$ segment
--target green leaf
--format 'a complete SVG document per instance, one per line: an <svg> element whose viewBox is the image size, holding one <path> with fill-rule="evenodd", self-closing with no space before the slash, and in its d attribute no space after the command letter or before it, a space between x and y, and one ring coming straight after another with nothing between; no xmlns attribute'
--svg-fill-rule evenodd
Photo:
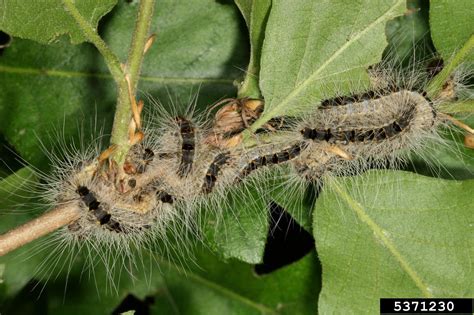
<svg viewBox="0 0 474 315"><path fill-rule="evenodd" d="M462 181L440 180L398 171L371 171L356 177L329 181L318 201L315 209L313 226L319 255L323 268L323 281L319 304L319 313L375 313L379 311L379 297L472 297L474 285L472 275L474 250L472 204L472 193L474 189L474 180Z"/></svg>
<svg viewBox="0 0 474 315"><path fill-rule="evenodd" d="M390 60L389 62L395 65L408 66L413 66L413 60L419 61L428 60L433 57L434 49L430 34L428 19L429 11L429 2L422 0L411 0L407 2L407 12L403 15L395 18L387 22L386 29L386 33L388 45L384 52L384 60Z"/></svg>
<svg viewBox="0 0 474 315"><path fill-rule="evenodd" d="M459 65L466 61L474 61L474 56L473 52L474 44L474 35L472 32L474 25L471 14L464 14L470 12L464 9L468 5L467 1L448 2L442 0L434 2L430 12L430 23L432 31L432 36L435 46L445 62L443 70L432 80L427 88L428 96L432 98L437 97L446 82Z"/></svg>
<svg viewBox="0 0 474 315"><path fill-rule="evenodd" d="M97 117L97 130L105 125L105 133L110 129L116 97L114 83L100 55L89 43L71 47L65 40L48 46L16 38L0 57L0 81L2 85L0 96L0 113L2 120L0 131L24 159L43 169L47 168L48 162L38 144L39 137L47 149L64 137L66 144L72 138L78 138L80 129L89 140L89 134L98 135L98 131L93 128ZM149 101L149 96L167 105L174 103L183 111L190 103L191 98L199 92L199 103L202 108L227 95L234 96L236 91L231 82L241 74L239 69L246 64L245 37L239 32L238 23L239 14L237 8L209 0L190 3L178 3L169 0L158 1L151 31L158 33L156 41L145 57L139 89L146 102L146 107L152 111L154 104ZM127 53L137 9L135 4L122 1L104 21L101 30L110 46L123 60ZM50 138L48 134L53 130L60 130L59 137L53 133ZM235 43L242 43L237 48Z"/></svg>
<svg viewBox="0 0 474 315"><path fill-rule="evenodd" d="M270 0L253 1L251 0L235 0L236 3L243 15L249 30L249 34L251 46L251 50L250 59L245 78L239 89L238 96L240 97L261 98L261 94L259 86L259 77L261 53L264 37L266 24L270 10L271 4Z"/></svg>
<svg viewBox="0 0 474 315"><path fill-rule="evenodd" d="M87 44L76 46L69 45L63 41L50 46L46 46L27 40L15 39L11 46L1 55L0 78L2 85L2 93L0 93L0 113L4 120L0 127L0 131L4 134L7 140L24 159L36 166L46 169L47 159L41 149L39 141L44 143L45 148L51 149L52 144L61 140L53 133L60 130L59 137L64 137L69 142L73 137L77 138L82 120L88 122L97 112L99 124L104 124L104 119L108 121L112 118L113 103L115 98L113 82L105 72L97 69L101 62L94 48ZM87 125L82 128L89 141L92 127Z"/></svg>
<svg viewBox="0 0 474 315"><path fill-rule="evenodd" d="M259 193L261 190L250 185L243 187L237 187L231 192L226 200L220 200L219 204L213 204L209 206L219 209L215 217L209 217L204 219L206 226L208 241L221 256L226 259L232 257L251 264L257 264L262 262L269 226L268 209L269 199ZM209 209L208 211L217 211Z"/></svg>
<svg viewBox="0 0 474 315"><path fill-rule="evenodd" d="M474 25L472 2L468 0L459 0L455 1L443 0L435 0L430 2L430 17L431 35L435 46L437 50L441 55L445 61L450 60L454 52L460 49L469 39L473 35ZM474 54L471 53L467 60L474 61Z"/></svg>
<svg viewBox="0 0 474 315"><path fill-rule="evenodd" d="M257 276L254 272L252 266L233 260L226 263L220 262L212 256L200 253L198 260L202 265L202 269L195 268L184 276L174 272L166 272L165 276L168 286L167 297L182 314L311 314L316 312L317 302L315 298L319 290L319 268L316 262L315 253L311 253L299 261L276 271L269 275ZM161 304L153 308L156 314L160 314Z"/></svg>
<svg viewBox="0 0 474 315"><path fill-rule="evenodd" d="M0 3L0 29L12 36L27 39L31 39L44 44L52 42L62 35L67 33L70 37L72 43L77 44L83 42L85 39L75 22L69 15L64 8L61 0L21 1L23 0L5 0ZM117 0L83 0L74 2L80 12L93 28L97 28L98 21L106 14L117 4Z"/></svg>
<svg viewBox="0 0 474 315"><path fill-rule="evenodd" d="M114 86L112 80L104 80L100 73L90 73L85 69L93 69L95 64L94 60L95 50L88 45L74 47L63 43L48 47L28 41L20 40L15 40L14 44L5 52L2 58L3 63L0 67L0 79L4 82L3 89L4 93L0 94L0 112L5 119L5 123L1 127L1 131L16 150L25 160L38 166L46 165L46 158L39 145L39 139L44 142L45 148L50 149L53 143L61 139L54 139L54 130L61 130L60 136L70 141L73 136L77 136L81 118L87 121L88 117L94 117L95 108L102 124L104 119L110 119L114 95ZM91 126L83 130L87 134L92 133ZM97 84L100 88L92 89L93 84Z"/></svg>
<svg viewBox="0 0 474 315"><path fill-rule="evenodd" d="M316 311L317 303L315 297L320 289L319 267L316 261L315 253L311 253L301 260L268 275L258 277L253 270L253 266L234 260L223 262L206 251L197 251L196 265L180 266L179 261L173 262L157 257L150 263L145 252L141 258L144 268L134 273L134 277L123 273L118 282L115 278L116 291L110 287L109 277L112 276L100 265L94 265L93 274L88 275L88 271L81 272L81 268L74 268L69 272L68 281L64 275L49 281L42 294L48 297L47 310L49 314L83 314L112 313L126 296L130 294L143 301L147 296L155 301L150 308L151 314L278 314L310 314ZM42 282L39 288L29 292L22 292L25 301L33 300L39 293ZM8 299L2 308L7 312L18 308Z"/></svg>
<svg viewBox="0 0 474 315"><path fill-rule="evenodd" d="M305 182L297 182L289 180L295 176L294 171L288 168L277 174L271 182L266 185L268 196L275 202L286 210L291 215L294 220L310 233L312 233L312 211L316 197L316 187Z"/></svg>
<svg viewBox="0 0 474 315"><path fill-rule="evenodd" d="M334 85L329 82L342 81L338 85L338 92L342 93L349 92L350 80L368 84L368 77L365 71L366 67L379 61L386 44L384 29L387 21L402 13L405 7L405 0L348 2L343 0L322 2L316 1L298 1L290 6L284 1L278 0L273 2L267 25L262 53L260 80L260 85L266 102L264 114L251 128L255 130L272 117L284 114L294 114L308 106L314 106L320 99L333 93Z"/></svg>

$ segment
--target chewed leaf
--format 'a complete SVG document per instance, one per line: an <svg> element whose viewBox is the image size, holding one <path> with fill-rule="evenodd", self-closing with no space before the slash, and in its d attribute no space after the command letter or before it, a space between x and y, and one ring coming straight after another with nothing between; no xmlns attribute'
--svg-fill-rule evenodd
<svg viewBox="0 0 474 315"><path fill-rule="evenodd" d="M340 93L348 92L349 87L340 82L349 79L368 82L368 77L365 72L366 67L379 61L382 53L387 44L384 31L386 22L404 11L406 0L351 2L340 0L338 1L297 1L290 6L284 1L274 1L267 25L262 53L260 80L260 85L266 102L265 111L261 117L252 127L254 131L272 117L284 114L294 114L307 106L313 105L321 98L323 89L326 96L335 85Z"/></svg>
<svg viewBox="0 0 474 315"><path fill-rule="evenodd" d="M11 0L5 0L0 3L0 30L4 31L12 36L35 40L41 43L49 43L55 40L59 36L66 33L70 36L72 43L78 44L85 40L80 30L72 18L66 11L61 0L33 1ZM80 12L92 27L96 28L99 20L116 5L117 0L106 0L94 1L88 0L86 1L76 1L75 4Z"/></svg>
<svg viewBox="0 0 474 315"><path fill-rule="evenodd" d="M320 296L319 313L356 313L360 312L375 313L379 311L379 298L389 296L418 297L473 296L472 276L474 248L472 234L474 223L472 212L472 192L474 188L474 180L460 181L441 180L403 172L387 171L371 171L363 175L331 183L326 186L316 205L313 226L319 255L323 268L323 289Z"/></svg>
<svg viewBox="0 0 474 315"><path fill-rule="evenodd" d="M437 50L446 61L451 58L453 52L461 48L464 43L468 41L471 36L474 29L474 20L472 14L472 10L467 10L472 6L472 2L468 0L458 0L456 1L442 0L433 1L430 6L430 22L432 39ZM468 60L474 61L474 54L471 54Z"/></svg>

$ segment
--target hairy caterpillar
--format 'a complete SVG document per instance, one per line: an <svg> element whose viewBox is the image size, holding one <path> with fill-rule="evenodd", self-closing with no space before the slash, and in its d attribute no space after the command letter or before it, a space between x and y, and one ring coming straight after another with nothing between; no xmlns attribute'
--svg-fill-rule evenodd
<svg viewBox="0 0 474 315"><path fill-rule="evenodd" d="M163 291L180 303L174 309L180 313L189 301L207 304L213 309L221 309L205 296L195 297L202 290L189 290L195 280L194 270L204 270L200 275L213 282L239 284L250 300L260 304L260 293L246 289L254 285L244 277L239 282L242 271L233 267L236 262L251 272L254 264L285 266L274 274L250 274L255 282L266 282L275 288L275 280L286 278L292 289L275 296L275 312L293 309L304 303L291 303L289 295L305 296L306 288L297 289L291 284L317 283L321 275L326 289L334 283L340 285L335 296L349 290L351 298L358 292L362 297L375 297L375 293L404 294L391 289L401 284L392 271L398 267L395 263L380 277L380 271L387 266L385 259L373 256L373 247L366 245L374 240L375 247L384 247L383 236L407 242L430 241L423 233L430 231L448 248L454 238L461 245L452 259L444 259L435 245L430 254L421 251L414 255L416 261L446 261L433 271L437 276L452 265L456 268L461 255L462 237L449 237L463 233L456 228L465 224L453 224L453 216L460 217L456 201L464 193L459 189L451 196L430 198L437 200L443 198L447 206L440 217L432 212L437 208L428 208L428 203L417 206L426 216L414 216L416 207L391 207L402 200L425 200L432 187L421 185L417 180L421 176L404 172L369 171L379 178L367 178L365 173L357 185L345 185L368 168L409 168L413 156L437 160L427 152L431 143L455 148L441 137L445 131L452 132L442 114L445 103L422 93L427 84L404 84L401 75L395 85L384 83L383 75L377 77L371 88L362 87L352 73L353 68L377 61L384 42L383 31L386 15L373 21L362 2L359 9L345 8L346 16L340 6L332 6L342 18L319 24L319 20L329 15L320 3L310 2L313 8L318 7L312 24L303 16L311 10L296 10L290 21L285 21L285 15L275 20L275 9L271 15L274 24L253 27L261 30L267 44L261 55L253 53L261 49L252 41L252 53L258 69L261 58L263 67L277 70L255 77L258 88L268 101L237 99L226 103L213 122L189 113L165 113L161 106L145 105L145 109L157 109L150 119L145 119L145 141L131 148L123 169L99 157L108 149L103 146L84 154L85 150L73 148L69 158L73 167L62 157L53 164L59 164L57 178L42 178L37 188L51 189L34 195L47 195L48 201L40 200L44 208L73 207L80 212L79 218L47 239L45 238L19 250L23 256L10 255L7 263L0 262L0 283L3 266L5 267L4 283L9 283L12 273L40 281L39 286L48 284L46 294L52 305L61 304L52 291L67 291L63 304L71 305L71 295L80 305L94 305L96 295L103 295L109 284L116 298L121 299L124 293L137 294L136 287L150 286L138 299L143 299L145 294L161 299ZM147 59L151 62L143 64L139 88L162 98L163 86L182 94L188 85L204 80L200 104L235 94L219 87L220 83L206 82L206 78L224 78L228 87L238 74L229 71L237 62L218 47L233 46L235 52L245 52L246 46L232 36L219 37L211 30L211 41L198 34L178 29L171 36L161 35L170 25L172 30L181 11L164 9L160 3L156 11L172 18L171 23L158 19L160 44L152 48L160 52ZM17 74L6 82L7 102L22 112L17 104L31 105L29 109L47 103L41 94L62 99L46 107L48 112L63 112L69 116L79 102L88 110L95 103L100 107L98 118L111 122L102 112L113 112L114 96L110 84L102 84L103 65L99 71L100 58L90 58L95 60L76 69L93 75L81 81L88 81L79 93L54 93L46 83L39 86L26 84L26 88L14 91ZM333 183L342 183L354 198L354 193L361 192L360 205L371 204L383 220L373 220L380 223L381 233L361 235L357 228L366 227L342 198L338 199ZM299 258L286 252L288 248L298 248L287 243L272 246L279 230L283 237L294 236L295 229L312 232L317 243L313 241ZM300 95L307 108L298 112L300 98L271 97L270 90L263 85L281 81L283 84L274 85L273 91L293 90L301 79L309 88ZM229 261L218 263L230 268L220 268L199 256L195 261L189 245L202 242L204 246ZM301 35L296 33L269 46L272 34L285 35L287 30L273 33L275 24L301 26ZM49 64L42 58L24 64L36 69L39 65L37 82L47 81ZM201 62L214 59L216 52L226 67L202 73ZM307 261L318 270L304 274L302 279L286 271ZM190 16L182 20L193 29L201 29L194 21L211 21L214 31L217 24L211 11L212 19ZM420 189L412 193L393 174L405 173ZM67 60L82 62L68 50L64 59L52 55L61 71ZM177 281L168 266L197 265L198 268L187 268ZM262 114L271 119L249 136L248 129ZM118 41L105 38L113 49L125 54L123 36ZM430 229L424 217L449 223L445 230L437 227ZM317 288L307 295L315 304L320 301L322 306L327 293L318 294ZM288 224L281 213L267 208L268 203L282 205ZM26 160L31 157L12 139L7 139ZM14 218L5 216L3 226L17 227L25 217L19 216L15 224L4 223ZM399 230L388 228L385 219L392 220L396 216ZM436 117L423 114L427 101L433 107ZM296 116L273 117L271 105L283 104L275 113ZM337 263L330 265L323 247L333 247L330 257ZM327 235L341 235L342 244L335 245ZM369 23L369 32L359 34L359 23ZM354 292L350 275L362 279ZM351 246L368 249L359 255L348 249ZM395 103L393 115L380 106ZM304 37L307 45L286 45ZM356 221L353 225L334 224L337 217L341 221ZM385 191L377 187L383 180L391 186ZM323 208L326 196L336 195L327 207ZM466 202L460 210L468 218L469 204ZM74 91L78 86L69 84L59 90ZM282 264L273 264L280 257L292 257ZM10 96L35 95L29 101ZM411 82L418 72L412 71L405 76ZM453 167L444 161L436 165L453 170ZM434 294L441 294L432 283L427 283ZM396 93L406 93L413 106ZM257 96L239 88L239 95ZM18 208L4 203L13 215ZM327 277L327 271L346 271L349 275L338 272ZM130 16L118 15L123 22L130 21ZM167 53L166 48L174 47L179 53ZM466 263L462 275L467 276L470 269ZM336 58L326 49L336 48ZM349 78L350 83L338 82L339 78ZM250 64L247 78L254 78ZM179 38L191 46L187 48L179 43ZM197 45L196 40L207 43L204 48ZM389 76L399 70L387 68ZM24 265L33 266L27 271L21 269ZM272 8L278 9L278 2L272 2ZM327 213L326 219L320 219L320 213ZM117 31L129 28L108 27ZM371 33L379 34L377 43ZM440 186L446 183L432 178ZM25 263L21 259L35 255ZM311 249L312 253L297 261ZM408 19L414 11L405 12ZM310 24L311 32L303 34ZM12 134L19 130L6 128ZM45 163L37 165L46 171ZM315 256L315 245L321 265ZM32 139L27 134L21 141ZM39 269L40 278L32 270ZM82 300L85 292L90 300ZM342 263L341 256L350 258ZM403 7L403 0L395 3ZM359 121L352 114L358 112ZM365 308L359 303L358 311ZM297 75L293 86L292 76ZM13 52L21 52L21 46Z"/></svg>
<svg viewBox="0 0 474 315"><path fill-rule="evenodd" d="M438 115L438 108L442 100L431 100L426 97L426 93L413 88L418 81L411 82L412 89L406 84L400 88L392 81L389 88L371 90L357 94L341 96L323 100L319 108L300 120L293 117L281 117L270 120L264 127L264 132L284 135L283 141L303 141L305 149L301 156L292 164L304 173L307 179L317 180L330 170L335 174L356 174L370 166L385 165L395 167L412 153L424 154L423 150L430 146L433 141L443 145L444 141L439 134L441 126L446 126L447 120L445 114ZM232 131L226 131L220 135L225 143L234 140ZM236 129L242 128L242 124L234 123ZM311 173L309 165L314 165L315 171ZM258 109L252 114L258 114L262 109ZM244 101L242 108L246 106Z"/></svg>
<svg viewBox="0 0 474 315"><path fill-rule="evenodd" d="M300 126L300 132L306 141L310 140L314 143L323 144L329 148L324 151L330 151L332 145L341 148L349 155L345 160L354 159L351 163L364 165L370 162L383 162L390 157L395 161L397 152L408 151L420 144L420 139L427 139L430 133L435 132L438 123L436 112L428 100L419 93L405 90L385 95L375 96L371 99L356 103L351 103L328 109L324 108ZM335 171L340 167L342 172L349 166L332 161L327 167ZM317 155L321 151L321 147L316 145L311 156ZM312 161L303 165L310 172ZM321 176L317 171L316 174L307 176L317 178ZM330 157L320 157L325 160Z"/></svg>
<svg viewBox="0 0 474 315"><path fill-rule="evenodd" d="M248 123L254 121L262 109L262 102L250 102L250 112L235 116L233 110L212 125L190 115L163 114L156 121L148 124L147 137L143 143L135 145L128 155L124 170L125 176L118 178L118 170L97 158L101 150L96 149L82 155L81 161L60 166L57 177L50 185L50 202L53 207L59 205L81 208L81 217L58 233L57 241L61 242L65 239L74 246L88 246L88 251L96 252L98 259L107 264L113 255L133 260L137 249L153 248L170 233L178 235L179 243L186 243L187 233L196 236L196 220L200 205L212 202L217 205L223 202L228 191L232 191L236 185L243 186L282 166L290 166L294 174L304 182L319 181L325 175L357 174L371 166L387 165L394 167L415 148L419 151L426 140L441 141L437 133L444 120L437 112L438 100L429 100L419 89L417 84L386 84L387 88L378 88L352 95L343 95L321 101L321 106L301 118L291 117L274 118L260 131L275 138L269 142L261 141L250 147L221 139L237 139ZM61 249L54 249L48 257L55 261ZM232 118L234 123L226 126L225 119ZM47 268L56 268L56 262Z"/></svg>

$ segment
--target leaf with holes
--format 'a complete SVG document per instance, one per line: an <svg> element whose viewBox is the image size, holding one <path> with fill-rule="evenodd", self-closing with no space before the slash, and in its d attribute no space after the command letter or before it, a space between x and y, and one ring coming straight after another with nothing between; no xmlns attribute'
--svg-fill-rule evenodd
<svg viewBox="0 0 474 315"><path fill-rule="evenodd" d="M327 183L315 207L313 226L319 255L323 268L323 281L319 304L319 313L378 313L380 297L468 297L474 294L473 270L474 240L473 235L474 219L472 215L472 192L474 188L474 180L458 181L441 180L399 171L371 171L353 178L335 179Z"/></svg>
<svg viewBox="0 0 474 315"><path fill-rule="evenodd" d="M85 40L81 31L66 10L61 0L32 1L14 0L4 0L0 2L0 30L5 32L15 37L31 39L44 44L52 42L62 35L67 34L70 36L72 43L78 44ZM93 28L96 28L99 20L106 14L117 4L117 0L84 0L74 2L81 14Z"/></svg>

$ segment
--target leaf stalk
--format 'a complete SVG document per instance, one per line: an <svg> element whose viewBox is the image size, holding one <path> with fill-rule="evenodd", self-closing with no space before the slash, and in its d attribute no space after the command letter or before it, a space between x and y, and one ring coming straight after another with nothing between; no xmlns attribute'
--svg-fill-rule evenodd
<svg viewBox="0 0 474 315"><path fill-rule="evenodd" d="M471 52L474 47L474 35L471 35L464 45L457 51L450 61L436 77L432 80L427 89L428 95L430 98L435 99L439 94L443 88L444 85L450 77L453 72L468 56Z"/></svg>
<svg viewBox="0 0 474 315"><path fill-rule="evenodd" d="M81 30L86 40L95 45L96 47L104 58L108 68L114 79L117 84L120 84L120 82L124 81L124 74L121 68L119 59L108 46L102 38L98 35L97 30L92 27L85 19L78 10L74 4L74 0L62 0L65 7L68 12L75 21L77 25Z"/></svg>

